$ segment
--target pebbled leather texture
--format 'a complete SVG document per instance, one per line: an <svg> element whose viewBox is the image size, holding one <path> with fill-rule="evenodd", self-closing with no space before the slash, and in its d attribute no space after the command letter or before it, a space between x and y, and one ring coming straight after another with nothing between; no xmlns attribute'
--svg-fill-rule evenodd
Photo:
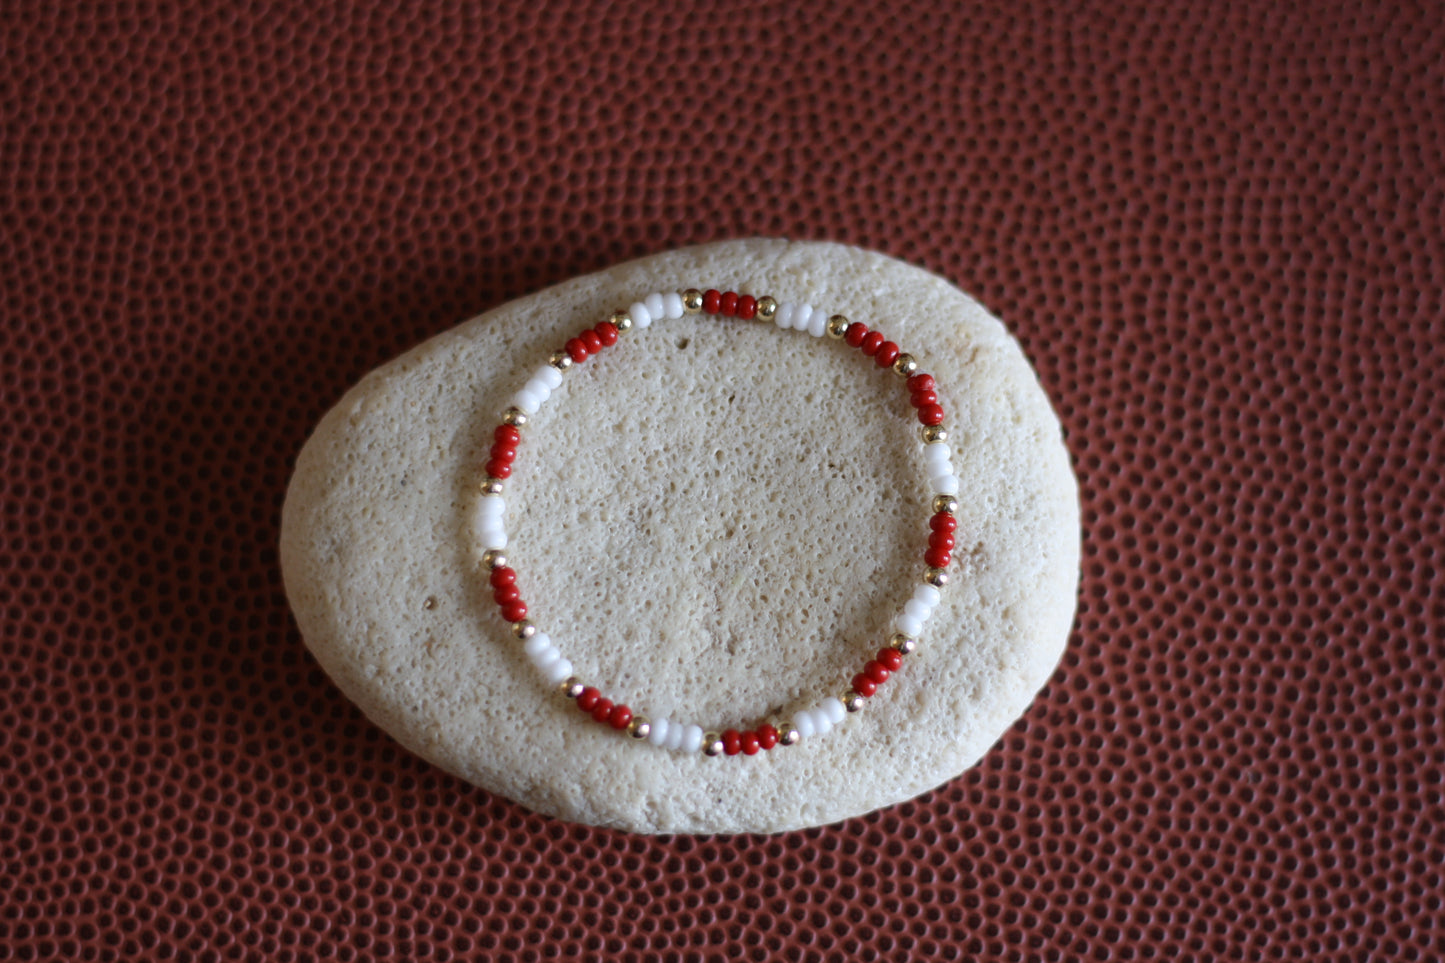
<svg viewBox="0 0 1445 963"><path fill-rule="evenodd" d="M1442 150L1445 146L1445 38L1428 6L1128 4L904 5L704 4L211 4L12 5L0 36L0 486L0 960L939 959L1399 959L1444 957L1444 487ZM277 575L278 512L292 460L315 420L364 372L435 332L538 287L655 250L748 234L841 240L914 261L959 283L1013 327L1061 414L1082 487L1084 542L1080 614L1069 650L1046 691L979 766L935 793L845 824L774 837L642 838L553 822L445 776L396 747L340 696L301 647Z"/></svg>

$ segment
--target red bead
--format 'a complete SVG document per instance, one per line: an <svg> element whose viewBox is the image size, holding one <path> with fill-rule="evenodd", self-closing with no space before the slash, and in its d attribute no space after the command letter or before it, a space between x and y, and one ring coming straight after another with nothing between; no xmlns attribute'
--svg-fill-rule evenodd
<svg viewBox="0 0 1445 963"><path fill-rule="evenodd" d="M737 317L744 320L752 320L756 315L757 301L753 296L745 295L739 298L737 309Z"/></svg>
<svg viewBox="0 0 1445 963"><path fill-rule="evenodd" d="M573 337L565 342L564 349L574 362L579 364L585 361L588 356L586 345L581 339Z"/></svg>
<svg viewBox="0 0 1445 963"><path fill-rule="evenodd" d="M926 426L935 426L941 424L944 419L944 412L941 406L935 403L923 407L919 409L919 419L922 424Z"/></svg>
<svg viewBox="0 0 1445 963"><path fill-rule="evenodd" d="M520 593L515 585L506 585L494 589L494 600L499 605L505 605L520 599Z"/></svg>
<svg viewBox="0 0 1445 963"><path fill-rule="evenodd" d="M877 684L872 681L867 675L860 673L853 678L852 685L853 691L862 696L867 697L871 697L877 692Z"/></svg>
<svg viewBox="0 0 1445 963"><path fill-rule="evenodd" d="M509 463L490 458L484 467L486 474L490 477L501 479L505 479L509 477L512 472L512 467Z"/></svg>
<svg viewBox="0 0 1445 963"><path fill-rule="evenodd" d="M902 654L897 650L889 647L885 647L880 649L876 657L878 662L891 672L896 671L901 668L903 660Z"/></svg>
<svg viewBox="0 0 1445 963"><path fill-rule="evenodd" d="M721 300L722 298L721 293L713 289L709 289L704 293L703 302L703 309L706 314L717 314L721 307Z"/></svg>
<svg viewBox="0 0 1445 963"><path fill-rule="evenodd" d="M503 617L506 621L515 623L525 619L528 610L524 602L519 599L501 605L501 612Z"/></svg>
<svg viewBox="0 0 1445 963"><path fill-rule="evenodd" d="M589 355L599 353L603 346L600 337L594 330L589 329L581 332L578 336L586 348Z"/></svg>
<svg viewBox="0 0 1445 963"><path fill-rule="evenodd" d="M878 366L885 369L894 363L901 352L898 346L894 343L890 341L884 341L874 356L875 361Z"/></svg>
<svg viewBox="0 0 1445 963"><path fill-rule="evenodd" d="M776 728L770 724L766 724L755 730L759 745L764 750L770 750L778 744L779 738L779 734Z"/></svg>
<svg viewBox="0 0 1445 963"><path fill-rule="evenodd" d="M591 713L592 717L596 722L606 724L609 720L613 707L613 703L609 700L605 698L600 698L595 705Z"/></svg>
<svg viewBox="0 0 1445 963"><path fill-rule="evenodd" d="M910 403L916 408L921 408L932 404L936 404L938 400L936 392L932 390L921 390L910 394Z"/></svg>
<svg viewBox="0 0 1445 963"><path fill-rule="evenodd" d="M757 754L760 748L760 741L756 733L750 731L741 734L741 750L744 755L751 756Z"/></svg>
<svg viewBox="0 0 1445 963"><path fill-rule="evenodd" d="M491 460L505 464L511 464L515 461L517 454L517 448L498 443L493 445L491 453Z"/></svg>
<svg viewBox="0 0 1445 963"><path fill-rule="evenodd" d="M507 566L500 566L491 570L489 577L489 583L493 588L498 588L515 584L516 578L515 570Z"/></svg>
<svg viewBox="0 0 1445 963"><path fill-rule="evenodd" d="M511 425L504 424L498 426L494 433L494 440L496 444L514 447L520 443L521 437L520 431L515 427Z"/></svg>
<svg viewBox="0 0 1445 963"><path fill-rule="evenodd" d="M910 392L915 392L925 390L932 390L936 389L936 383L931 375L924 373L918 373L909 377L906 382L907 387Z"/></svg>
<svg viewBox="0 0 1445 963"><path fill-rule="evenodd" d="M737 755L741 750L741 737L739 731L732 729L728 729L722 735L725 755Z"/></svg>
<svg viewBox="0 0 1445 963"><path fill-rule="evenodd" d="M721 295L719 309L720 307L720 313L726 316L735 316L737 312L739 297L735 292L730 291Z"/></svg>
<svg viewBox="0 0 1445 963"><path fill-rule="evenodd" d="M860 322L852 322L845 331L844 340L851 347L859 347L868 333L867 326Z"/></svg>
<svg viewBox="0 0 1445 963"><path fill-rule="evenodd" d="M925 552L924 557L925 562L930 566L934 568L942 569L947 567L951 560L951 554L949 550L938 548L931 548Z"/></svg>
<svg viewBox="0 0 1445 963"><path fill-rule="evenodd" d="M934 532L946 532L951 533L956 530L957 522L956 518L950 514L942 512L934 514L930 519L930 529Z"/></svg>
<svg viewBox="0 0 1445 963"><path fill-rule="evenodd" d="M864 337L859 347L864 354L870 356L874 355L881 347L885 342L885 337L879 331L870 331Z"/></svg>
<svg viewBox="0 0 1445 963"><path fill-rule="evenodd" d="M887 681L890 675L889 670L876 660L872 660L865 665L863 671L863 675L876 684L880 685Z"/></svg>
<svg viewBox="0 0 1445 963"><path fill-rule="evenodd" d="M619 332L615 325L608 321L603 321L594 327L593 331L595 332L602 346L611 346L615 344L619 336Z"/></svg>
<svg viewBox="0 0 1445 963"><path fill-rule="evenodd" d="M929 548L940 549L950 552L955 548L955 540L953 534L946 532L933 532L928 539Z"/></svg>
<svg viewBox="0 0 1445 963"><path fill-rule="evenodd" d="M578 706L582 711L590 713L597 705L601 699L600 691L596 687L586 686L578 696L576 700Z"/></svg>
<svg viewBox="0 0 1445 963"><path fill-rule="evenodd" d="M620 704L613 707L608 720L608 724L614 729L621 730L627 728L633 718L633 714L628 706Z"/></svg>

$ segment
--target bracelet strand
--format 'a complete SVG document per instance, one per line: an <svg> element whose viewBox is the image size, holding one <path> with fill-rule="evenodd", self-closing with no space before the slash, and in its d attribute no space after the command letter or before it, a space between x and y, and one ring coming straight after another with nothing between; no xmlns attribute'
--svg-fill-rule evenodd
<svg viewBox="0 0 1445 963"><path fill-rule="evenodd" d="M867 702L915 650L924 625L938 604L955 544L958 480L952 468L942 408L933 376L920 372L918 362L878 331L838 314L830 315L805 303L780 303L772 297L690 289L680 292L654 293L566 341L516 394L496 427L483 481L477 523L483 566L501 615L542 677L596 722L662 749L710 755L753 755L828 732ZM920 434L932 495L922 581L893 621L893 633L842 693L796 711L789 718L763 722L750 729L704 730L701 726L663 718L651 719L606 696L597 686L584 684L549 636L528 619L515 572L504 553L508 543L503 494L528 422L561 384L565 372L618 342L621 336L649 327L654 320L677 319L689 314L703 314L766 322L843 342L905 380L911 404L922 427Z"/></svg>

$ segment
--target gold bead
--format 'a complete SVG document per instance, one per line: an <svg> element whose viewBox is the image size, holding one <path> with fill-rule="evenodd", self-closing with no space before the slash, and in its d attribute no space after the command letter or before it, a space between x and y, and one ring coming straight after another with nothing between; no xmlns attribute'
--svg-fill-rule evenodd
<svg viewBox="0 0 1445 963"><path fill-rule="evenodd" d="M724 751L724 743L718 732L707 732L704 736L703 746L702 748L704 753L709 756L716 756L721 755Z"/></svg>
<svg viewBox="0 0 1445 963"><path fill-rule="evenodd" d="M850 324L849 319L839 313L830 317L826 324L825 330L828 337L838 340L843 338Z"/></svg>
<svg viewBox="0 0 1445 963"><path fill-rule="evenodd" d="M682 297L684 308L686 314L697 314L702 311L704 298L702 292L696 289L688 289L682 292Z"/></svg>
<svg viewBox="0 0 1445 963"><path fill-rule="evenodd" d="M888 640L888 646L903 655L908 655L915 651L917 644L916 640L902 633L894 633Z"/></svg>
<svg viewBox="0 0 1445 963"><path fill-rule="evenodd" d="M919 365L915 358L911 355L906 353L902 353L895 360L892 366L894 372L901 377L908 377L917 372Z"/></svg>
<svg viewBox="0 0 1445 963"><path fill-rule="evenodd" d="M580 696L585 687L583 683L575 676L570 676L562 683L558 687L560 693L570 700L574 700Z"/></svg>
<svg viewBox="0 0 1445 963"><path fill-rule="evenodd" d="M757 321L770 322L774 320L778 309L778 303L772 296L764 296L757 299L756 316Z"/></svg>
<svg viewBox="0 0 1445 963"><path fill-rule="evenodd" d="M504 487L502 479L488 478L483 481L481 488L482 493L486 495L497 495L502 494Z"/></svg>
<svg viewBox="0 0 1445 963"><path fill-rule="evenodd" d="M519 639L526 640L531 638L537 634L537 627L529 620L524 619L512 624L512 633Z"/></svg>
<svg viewBox="0 0 1445 963"><path fill-rule="evenodd" d="M520 428L527 424L528 420L527 414L517 407L510 407L504 412L503 419L505 424Z"/></svg>
<svg viewBox="0 0 1445 963"><path fill-rule="evenodd" d="M949 583L949 575L945 570L937 568L929 568L924 577L924 581L930 585L941 588Z"/></svg>
<svg viewBox="0 0 1445 963"><path fill-rule="evenodd" d="M560 371L565 371L571 367L573 363L572 358L564 351L556 351L551 354L548 359L548 364Z"/></svg>
<svg viewBox="0 0 1445 963"><path fill-rule="evenodd" d="M489 549L482 555L482 564L489 569L493 569L508 566L508 559L501 549Z"/></svg>
<svg viewBox="0 0 1445 963"><path fill-rule="evenodd" d="M933 426L923 426L921 433L924 443L945 442L948 437L948 433L942 425L937 425Z"/></svg>
<svg viewBox="0 0 1445 963"><path fill-rule="evenodd" d="M791 746L796 744L801 740L801 735L792 722L786 722L777 726L779 734L779 745L786 746Z"/></svg>
<svg viewBox="0 0 1445 963"><path fill-rule="evenodd" d="M621 333L627 333L632 329L634 324L629 314L620 310L611 315L608 320Z"/></svg>
<svg viewBox="0 0 1445 963"><path fill-rule="evenodd" d="M958 508L957 500L952 496L943 494L939 494L933 499L932 506L934 514L941 513L952 515L956 513Z"/></svg>
<svg viewBox="0 0 1445 963"><path fill-rule="evenodd" d="M629 723L627 727L627 731L630 736L635 739L645 739L650 735L651 729L651 724L649 719L645 716L635 715Z"/></svg>
<svg viewBox="0 0 1445 963"><path fill-rule="evenodd" d="M846 710L851 713L858 712L863 708L865 701L864 697L855 691L850 691L842 695L841 700Z"/></svg>

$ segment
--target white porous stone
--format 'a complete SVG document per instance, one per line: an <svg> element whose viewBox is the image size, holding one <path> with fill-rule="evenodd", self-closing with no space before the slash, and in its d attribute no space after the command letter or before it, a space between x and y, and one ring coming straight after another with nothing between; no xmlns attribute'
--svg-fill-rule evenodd
<svg viewBox="0 0 1445 963"><path fill-rule="evenodd" d="M1044 685L1060 657L1074 614L1080 539L1076 488L1060 427L1021 349L999 322L956 287L924 270L846 245L741 239L663 253L564 283L501 306L438 336L368 375L320 423L298 458L281 520L285 586L305 642L342 692L413 752L474 783L552 816L640 832L775 832L829 823L906 800L956 777L989 749ZM670 722L665 741L633 739L590 721L533 664L495 607L479 559L491 532L478 486L501 413L541 362L570 337L653 293L690 287L772 294L779 300L874 324L938 380L960 508L951 578L921 635L917 650L845 725L753 757L700 754L693 723ZM923 574L932 492L915 413L892 373L841 341L708 315L661 316L571 370L525 428L506 496L506 546L529 616L583 681L652 719L691 720L715 731L794 719L799 729L821 729L832 722L824 710L885 639Z"/></svg>

